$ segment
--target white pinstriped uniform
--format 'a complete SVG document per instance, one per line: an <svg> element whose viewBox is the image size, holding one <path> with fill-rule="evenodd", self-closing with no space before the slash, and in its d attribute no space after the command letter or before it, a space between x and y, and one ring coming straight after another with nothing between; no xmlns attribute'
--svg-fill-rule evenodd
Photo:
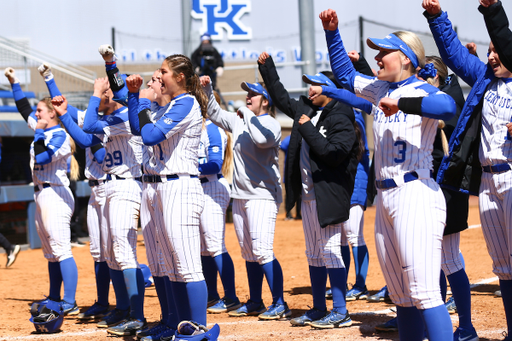
<svg viewBox="0 0 512 341"><path fill-rule="evenodd" d="M41 240L44 257L51 262L59 262L72 257L70 238L70 222L74 207L74 199L69 188L69 180L67 176L67 158L71 156L70 137L60 125L44 130L44 144L54 152L49 163L43 165L35 163L34 141L31 145L30 154L30 163L34 185L40 190L34 193L34 200L36 204L36 226L38 234ZM35 130L34 120L29 118L29 127ZM50 187L42 187L50 183Z"/></svg>
<svg viewBox="0 0 512 341"><path fill-rule="evenodd" d="M205 201L204 209L200 219L201 241L201 255L215 257L227 251L225 244L225 230L226 212L230 199L230 188L225 178L218 178L218 173L212 175L201 175L199 179L207 179L208 181L203 180L202 185ZM214 126L212 122L208 120L205 125L206 127L202 131L199 149L199 164L207 163L209 159L208 150L210 144L210 140L208 136L207 128L215 128L219 132L221 139L221 148L220 152L223 157L227 146L227 136L224 130ZM219 175L223 175L220 171Z"/></svg>
<svg viewBox="0 0 512 341"><path fill-rule="evenodd" d="M302 203L301 207L303 218L303 229L305 237L306 247L306 253L308 265L316 267L337 268L344 268L345 266L342 258L341 249L341 241L342 223L332 224L322 228L319 224L314 184L312 175L310 157L310 148L306 141L302 139L300 154L300 163L302 186ZM316 126L322 112L317 110L317 114L311 118L311 123Z"/></svg>
<svg viewBox="0 0 512 341"><path fill-rule="evenodd" d="M116 270L138 268L136 249L138 223L141 201L141 183L133 179L142 176L140 165L142 158L142 141L140 137L132 135L128 120L127 108L114 115L105 115L100 119L110 123L104 127L103 143L106 153L102 166L103 170L113 178L105 183L105 205L104 212L108 225L106 258L109 268ZM123 180L117 179L117 177L123 178Z"/></svg>
<svg viewBox="0 0 512 341"><path fill-rule="evenodd" d="M153 266L158 273L166 275L172 282L195 282L204 280L200 256L200 239L199 222L204 204L204 197L201 185L198 178L190 178L198 175L198 151L201 134L202 120L201 110L196 98L188 93L174 98L169 104L162 116L153 113L153 120L165 135L167 139L154 146L146 146L144 156L144 174L163 176L163 182L155 183L144 183L144 195L142 209L142 222L146 230L151 219L155 223L151 231L155 231L156 235L152 237L161 249L153 257ZM179 101L188 102L189 113L172 111L173 106ZM165 175L179 175L180 179L170 180L166 179ZM176 124L175 115L186 115Z"/></svg>
<svg viewBox="0 0 512 341"><path fill-rule="evenodd" d="M343 231L341 238L341 245L344 246L352 245L354 247L366 245L364 238L364 207L358 204L353 204L350 209L350 214L348 220L342 223L342 227Z"/></svg>
<svg viewBox="0 0 512 341"><path fill-rule="evenodd" d="M86 166L84 171L85 177L89 180L97 180L99 185L91 187L91 194L89 198L87 212L87 225L90 241L90 252L92 257L95 262L102 262L106 261L106 253L108 242L107 238L108 234L108 224L104 212L105 200L105 186L104 181L106 177L106 173L102 170L102 165L95 161L91 148L86 148ZM82 128L85 115L85 111L78 111L78 126Z"/></svg>
<svg viewBox="0 0 512 341"><path fill-rule="evenodd" d="M442 261L441 266L443 271L446 276L450 275L462 269L463 269L463 265L462 260L460 256L460 248L459 250L460 242L460 232L443 236L442 249Z"/></svg>
<svg viewBox="0 0 512 341"><path fill-rule="evenodd" d="M511 170L497 174L483 172L481 180L479 197L480 217L482 224L482 228L488 251L493 261L493 272L502 280L512 280L512 229L512 174ZM506 124L511 121L512 113L512 83L507 83L500 79L494 79L487 88L484 98L482 113L481 143L479 157L482 166L486 166L507 163L512 166L512 141L507 139L507 131Z"/></svg>
<svg viewBox="0 0 512 341"><path fill-rule="evenodd" d="M410 114L406 114L401 111L387 118L381 110L376 107L373 113L374 117L375 167L377 180L393 178L399 187L378 191L375 233L377 252L391 298L395 304L406 307L415 306L419 309L433 308L443 304L439 289L442 240L446 217L446 205L444 197L438 185L430 176L430 172L433 168L432 159L433 142L437 131L438 120ZM356 76L354 87L355 92L376 105L383 96L397 99L404 97L420 97L439 92L439 90L421 81L412 81L413 77L392 91L388 82ZM421 179L403 184L404 174L415 170Z"/></svg>
<svg viewBox="0 0 512 341"><path fill-rule="evenodd" d="M146 249L146 254L148 261L148 265L153 276L158 277L166 276L167 272L160 242L158 242L158 230L163 226L163 222L157 223L157 220L150 214L154 209L152 206L156 193L155 188L157 187L150 184L144 183L142 189L141 216L140 214L142 231ZM167 111L168 105L161 107L155 102L152 102L151 107L151 120L154 122L159 119ZM149 156L148 149L153 147L143 145L143 163L145 164L149 162Z"/></svg>

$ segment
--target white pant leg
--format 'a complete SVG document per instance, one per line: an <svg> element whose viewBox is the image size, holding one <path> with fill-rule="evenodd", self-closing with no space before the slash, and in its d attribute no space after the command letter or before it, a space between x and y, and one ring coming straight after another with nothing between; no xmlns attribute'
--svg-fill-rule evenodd
<svg viewBox="0 0 512 341"><path fill-rule="evenodd" d="M163 212L162 207L162 202L157 197L157 184L151 183L144 183L142 192L141 213L141 223L142 231L145 243L146 253L149 267L153 276L160 277L166 276L167 272L162 252L161 243L159 239L159 235L158 230L164 228Z"/></svg>
<svg viewBox="0 0 512 341"><path fill-rule="evenodd" d="M205 201L204 209L202 213L200 222L201 236L201 255L215 257L227 251L225 244L225 230L226 212L230 199L229 186L223 177L217 181L210 181L202 184Z"/></svg>
<svg viewBox="0 0 512 341"><path fill-rule="evenodd" d="M105 198L104 183L96 186L91 187L91 193L88 204L87 215L87 224L90 241L90 252L92 257L95 262L102 262L106 261L106 251L105 247L107 240L107 228L108 230L106 219L104 214Z"/></svg>
<svg viewBox="0 0 512 341"><path fill-rule="evenodd" d="M136 248L137 244L137 232L141 201L141 182L131 179L126 179L122 180L114 180L106 182L106 211L114 258L118 266L119 270L138 268Z"/></svg>
<svg viewBox="0 0 512 341"><path fill-rule="evenodd" d="M500 174L483 173L481 181L479 197L480 217L483 232L489 254L493 261L493 272L502 280L512 280L512 262L511 258L512 250L512 221L511 217L512 197L512 172L508 171Z"/></svg>
<svg viewBox="0 0 512 341"><path fill-rule="evenodd" d="M51 262L60 262L66 259L74 257L71 251L70 236L70 222L74 208L74 199L68 186L53 186L45 188L34 194L34 200L36 204L36 229L41 240L44 257Z"/></svg>
<svg viewBox="0 0 512 341"><path fill-rule="evenodd" d="M256 199L250 200L234 199L233 206L233 218L236 232L242 251L242 256L246 261L257 262L260 264L265 264L274 260L273 246L275 229L275 224L279 206L274 200L262 200Z"/></svg>
<svg viewBox="0 0 512 341"><path fill-rule="evenodd" d="M463 265L460 256L460 252L459 248L460 244L460 233L454 233L443 237L442 248L442 260L441 267L445 275L447 276L452 274L463 269Z"/></svg>
<svg viewBox="0 0 512 341"><path fill-rule="evenodd" d="M200 239L199 220L204 207L204 194L198 178L190 178L188 179L179 179L157 184L158 198L161 202L165 226L165 231L162 229L162 249L168 277L171 281L184 282L195 282L204 280L200 255Z"/></svg>
<svg viewBox="0 0 512 341"><path fill-rule="evenodd" d="M316 200L302 201L302 207L303 227L306 243L306 253L308 265L318 267L326 266L328 268L345 268L341 254L341 241L342 223L327 226L323 228L320 226L317 213Z"/></svg>
<svg viewBox="0 0 512 341"><path fill-rule="evenodd" d="M395 304L406 307L415 306L419 309L426 309L436 307L443 304L440 292L439 281L441 262L442 235L444 230L446 215L446 205L444 197L438 185L432 179L411 181L402 186L384 191L379 191L376 224L375 230L378 255L391 298Z"/></svg>
<svg viewBox="0 0 512 341"><path fill-rule="evenodd" d="M342 227L343 229L341 242L343 246L348 246L349 244L353 247L362 246L366 245L364 238L364 209L362 205L357 204L351 206L350 211L350 215L348 220L342 223Z"/></svg>

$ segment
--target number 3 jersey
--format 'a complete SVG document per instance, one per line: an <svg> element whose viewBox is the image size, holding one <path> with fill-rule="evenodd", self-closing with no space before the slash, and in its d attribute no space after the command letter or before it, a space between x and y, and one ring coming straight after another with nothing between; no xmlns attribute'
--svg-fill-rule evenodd
<svg viewBox="0 0 512 341"><path fill-rule="evenodd" d="M423 97L433 94L441 93L439 89L413 76L404 81L396 83L391 83L372 78L356 76L354 84L355 93L371 102L375 105L373 112L374 119L373 123L374 141L375 169L380 171L376 175L376 180L388 179L412 171L420 169L433 170L433 160L432 155L434 138L437 132L438 120L417 115L404 113L400 110L395 114L388 117L377 106L382 97L397 99L404 97Z"/></svg>

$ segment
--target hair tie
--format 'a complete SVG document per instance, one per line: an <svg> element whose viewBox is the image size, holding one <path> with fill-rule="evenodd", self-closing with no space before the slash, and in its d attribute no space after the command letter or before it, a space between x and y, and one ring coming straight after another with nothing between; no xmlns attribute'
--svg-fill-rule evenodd
<svg viewBox="0 0 512 341"><path fill-rule="evenodd" d="M420 77L425 80L429 78L433 78L437 75L437 71L435 68L433 63L427 63L418 73L419 77Z"/></svg>

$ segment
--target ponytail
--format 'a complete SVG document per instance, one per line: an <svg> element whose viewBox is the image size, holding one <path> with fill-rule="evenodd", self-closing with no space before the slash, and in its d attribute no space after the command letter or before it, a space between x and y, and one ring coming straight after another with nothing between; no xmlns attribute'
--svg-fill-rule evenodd
<svg viewBox="0 0 512 341"><path fill-rule="evenodd" d="M73 139L69 135L71 151L72 157L71 155L70 172L70 180L74 181L78 180L80 174L79 169L79 165L74 155L76 151L76 145Z"/></svg>

